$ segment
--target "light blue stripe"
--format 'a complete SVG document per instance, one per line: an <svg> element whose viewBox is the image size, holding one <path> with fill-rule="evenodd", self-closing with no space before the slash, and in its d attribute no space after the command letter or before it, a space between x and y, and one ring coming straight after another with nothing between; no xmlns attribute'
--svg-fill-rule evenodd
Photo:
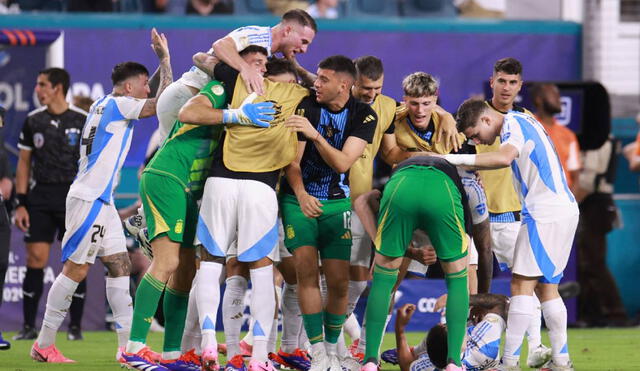
<svg viewBox="0 0 640 371"><path fill-rule="evenodd" d="M112 197L114 180L117 177L121 158L124 154L126 157L125 148L128 142L128 139L133 129L133 122L128 120L127 128L125 129L125 133L122 139L120 150L117 158L115 164L111 177L107 186L99 198L106 202L110 202Z"/></svg>
<svg viewBox="0 0 640 371"><path fill-rule="evenodd" d="M255 244L238 256L238 260L242 262L252 262L257 261L267 256L276 246L278 242L278 225L277 220L271 229L259 240Z"/></svg>
<svg viewBox="0 0 640 371"><path fill-rule="evenodd" d="M73 234L62 247L62 253L61 262L64 263L75 252L89 230L92 226L100 212L103 202L99 200L94 201L88 214L85 220L77 230Z"/></svg>
<svg viewBox="0 0 640 371"><path fill-rule="evenodd" d="M479 348L479 351L487 357L495 360L498 356L500 345L500 339L497 339Z"/></svg>
<svg viewBox="0 0 640 371"><path fill-rule="evenodd" d="M114 135L106 130L109 124L114 121L119 121L124 119L124 117L120 112L114 99L110 99L106 104L101 118L96 128L95 136L92 144L91 153L87 153L88 162L86 172L88 172L94 166L103 150L107 145L109 141Z"/></svg>
<svg viewBox="0 0 640 371"><path fill-rule="evenodd" d="M259 321L256 320L254 323L253 332L253 336L260 336L265 337L266 335L259 322Z"/></svg>
<svg viewBox="0 0 640 371"><path fill-rule="evenodd" d="M513 212L508 212L504 213L497 214L493 213L489 213L489 219L491 223L510 223L517 222L515 215Z"/></svg>
<svg viewBox="0 0 640 371"><path fill-rule="evenodd" d="M198 239L209 253L213 256L220 257L226 257L225 253L221 250L219 246L215 241L210 233L206 224L200 215L198 217L198 223L196 233Z"/></svg>
<svg viewBox="0 0 640 371"><path fill-rule="evenodd" d="M522 223L526 224L527 228L530 246L537 264L543 275L546 279L550 280L554 278L555 266L549 257L538 234L537 227L535 220L531 218L524 218Z"/></svg>
<svg viewBox="0 0 640 371"><path fill-rule="evenodd" d="M534 147L529 156L530 159L538 170L538 174L543 182L549 189L555 193L558 193L553 176L553 170L551 167L550 161L545 144L545 142L540 136L533 124L526 119L518 115L514 114L513 116L519 124L523 134L525 142L529 140L534 141ZM546 141L553 146L549 138L547 136ZM557 155L554 150L554 154L557 159ZM559 167L560 171L563 167Z"/></svg>

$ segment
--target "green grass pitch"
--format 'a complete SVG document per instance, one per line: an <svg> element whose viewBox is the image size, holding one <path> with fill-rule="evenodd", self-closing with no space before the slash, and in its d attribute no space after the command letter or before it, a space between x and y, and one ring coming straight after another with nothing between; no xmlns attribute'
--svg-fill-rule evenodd
<svg viewBox="0 0 640 371"><path fill-rule="evenodd" d="M628 329L569 329L569 349L576 371L640 371L640 329L636 328ZM77 360L77 364L45 364L32 361L29 357L29 351L32 341L12 341L12 348L7 351L0 351L0 370L5 371L50 370L71 370L84 371L119 370L119 365L115 362L116 340L115 333L101 332L84 332L85 340L73 342L66 340L66 332L60 332L58 338L58 346L65 356ZM149 338L149 343L155 351L161 349L162 334L152 334ZM388 333L385 337L382 350L395 346L393 333ZM408 333L410 344L417 344L423 335L418 333ZM382 370L398 370L398 367L383 363ZM10 339L15 333L2 333L6 339ZM543 343L549 344L545 331L543 331ZM521 364L526 364L526 353L523 352ZM529 370L526 366L523 370Z"/></svg>

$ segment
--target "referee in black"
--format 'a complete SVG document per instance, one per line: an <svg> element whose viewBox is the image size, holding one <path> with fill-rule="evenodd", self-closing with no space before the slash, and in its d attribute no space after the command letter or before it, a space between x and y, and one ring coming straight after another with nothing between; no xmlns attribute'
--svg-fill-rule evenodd
<svg viewBox="0 0 640 371"><path fill-rule="evenodd" d="M82 129L87 117L86 112L68 103L65 98L70 84L69 72L59 68L50 68L40 71L34 91L42 107L30 112L23 126L18 143L19 157L16 172L16 198L15 223L25 234L24 239L27 252L27 269L23 284L23 327L13 339L18 340L32 340L37 338L38 333L35 327L35 320L43 288L44 269L47 264L51 245L57 232L57 239L61 240L65 230L65 203L68 190L78 171L79 147ZM87 282L82 281L74 295L70 309L71 319L67 336L69 340L82 340L82 334L80 328Z"/></svg>
<svg viewBox="0 0 640 371"><path fill-rule="evenodd" d="M12 175L12 171L4 145L4 138L0 133L0 306L2 303L2 296L4 285L6 272L8 268L8 261L10 249L10 222L7 211L7 204L11 197L13 186ZM0 331L0 350L6 350L10 348L10 343L3 338ZM4 121L5 108L0 105L0 128L3 127Z"/></svg>

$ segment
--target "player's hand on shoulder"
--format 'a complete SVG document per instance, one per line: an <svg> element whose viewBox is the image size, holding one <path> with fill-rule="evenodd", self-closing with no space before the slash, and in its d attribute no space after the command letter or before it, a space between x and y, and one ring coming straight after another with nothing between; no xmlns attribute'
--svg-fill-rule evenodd
<svg viewBox="0 0 640 371"><path fill-rule="evenodd" d="M305 193L298 197L298 201L301 209L303 213L306 217L313 218L319 217L322 213L322 204L316 197L312 196L307 193Z"/></svg>
<svg viewBox="0 0 640 371"><path fill-rule="evenodd" d="M317 137L319 133L306 117L297 115L291 115L285 122L285 126L293 130L293 131L302 133L306 138L313 140Z"/></svg>
<svg viewBox="0 0 640 371"><path fill-rule="evenodd" d="M151 32L151 38L152 42L151 46L158 58L158 59L162 61L170 56L169 51L168 42L165 35L161 32L160 35L154 27Z"/></svg>
<svg viewBox="0 0 640 371"><path fill-rule="evenodd" d="M240 69L240 75L242 79L248 92L256 92L259 96L264 94L264 88L263 77L256 69L251 67L250 67Z"/></svg>

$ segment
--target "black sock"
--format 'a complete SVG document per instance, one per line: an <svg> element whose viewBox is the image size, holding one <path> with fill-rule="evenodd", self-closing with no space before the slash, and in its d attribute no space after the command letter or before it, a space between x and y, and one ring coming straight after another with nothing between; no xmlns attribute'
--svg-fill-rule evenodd
<svg viewBox="0 0 640 371"><path fill-rule="evenodd" d="M39 301L42 295L44 283L43 284L44 274L44 269L27 268L23 284L23 307L24 325L26 326L35 327L35 321L37 313Z"/></svg>
<svg viewBox="0 0 640 371"><path fill-rule="evenodd" d="M86 292L86 278L80 282L73 296L69 311L70 315L70 320L69 327L78 326L76 327L81 327L81 323L82 319L85 300Z"/></svg>

